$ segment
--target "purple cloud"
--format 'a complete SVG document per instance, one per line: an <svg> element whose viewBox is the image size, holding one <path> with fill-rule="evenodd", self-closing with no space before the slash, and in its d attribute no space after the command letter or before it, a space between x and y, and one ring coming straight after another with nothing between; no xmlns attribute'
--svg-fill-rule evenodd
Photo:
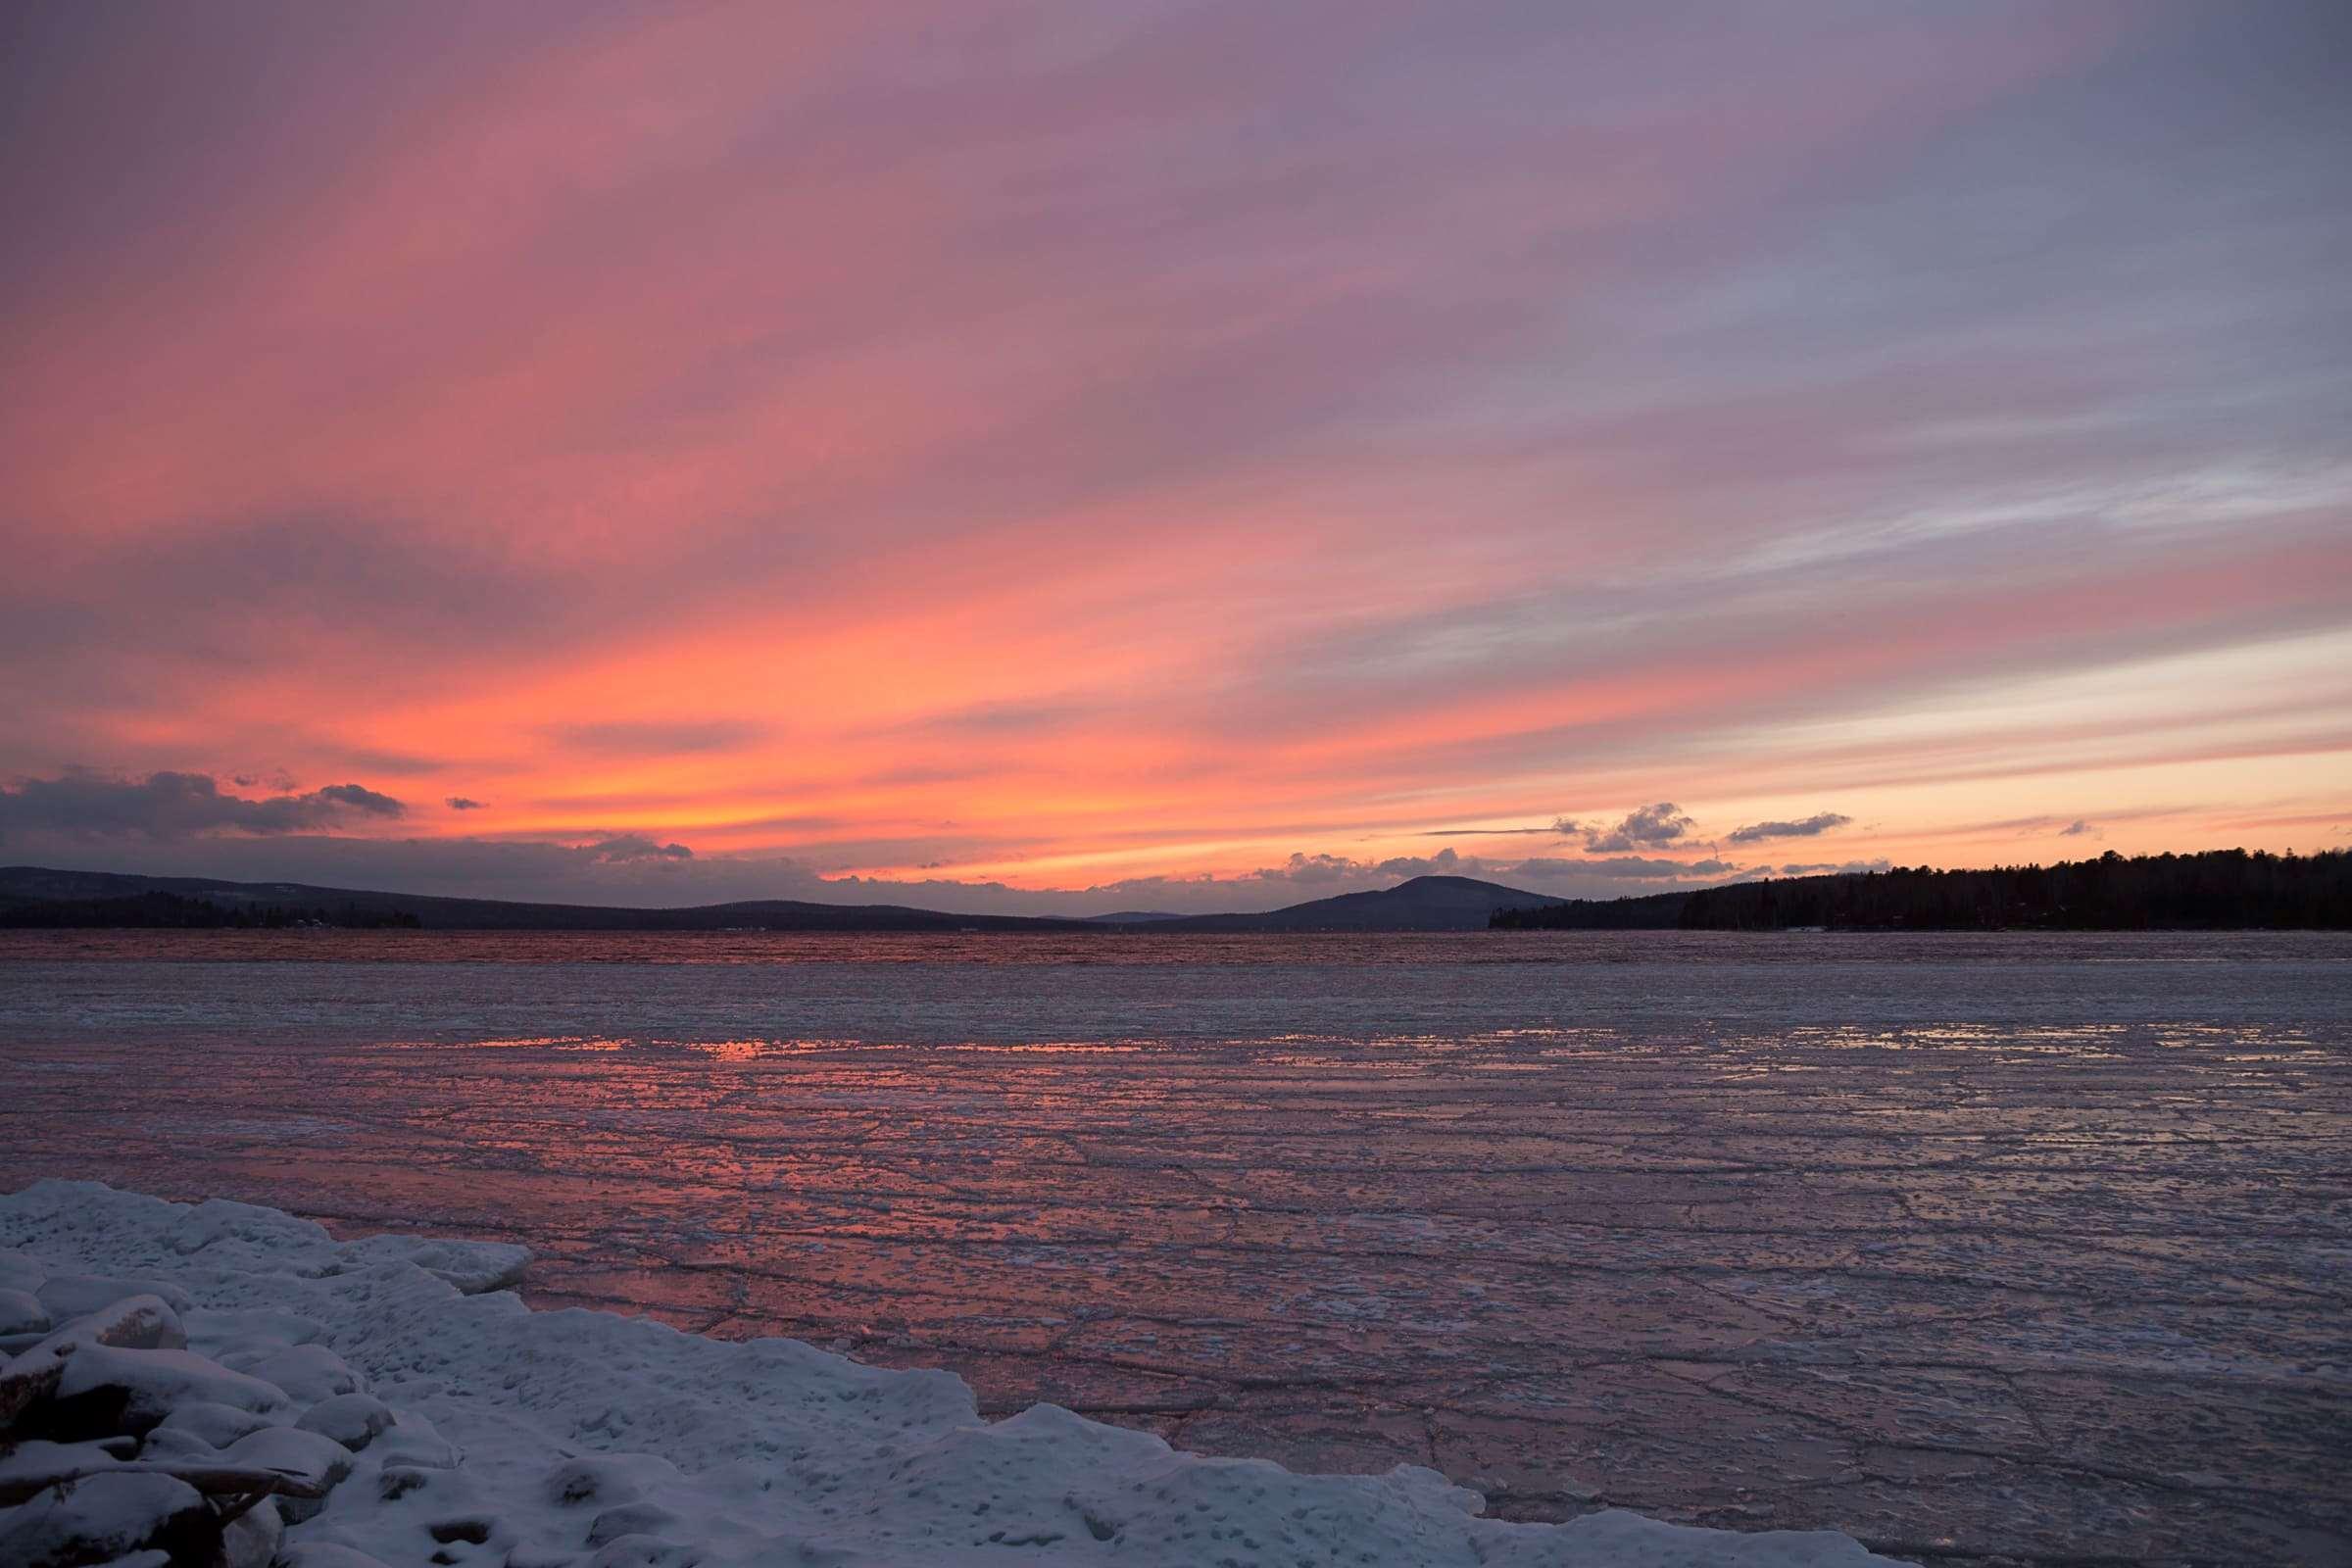
<svg viewBox="0 0 2352 1568"><path fill-rule="evenodd" d="M1727 835L1726 843L1748 844L1788 838L1813 837L1851 823L1852 817L1840 813L1826 811L1792 821L1767 821L1743 826Z"/></svg>
<svg viewBox="0 0 2352 1568"><path fill-rule="evenodd" d="M27 777L0 789L0 838L51 836L75 840L115 838L168 840L212 834L280 835L318 830L356 818L397 818L405 814L405 805L393 797L354 784L331 785L304 794L285 794L256 799L224 793L213 775L161 770L133 780L90 770L72 770L52 778Z"/></svg>
<svg viewBox="0 0 2352 1568"><path fill-rule="evenodd" d="M1555 826L1563 834L1582 834L1589 854L1615 854L1669 845L1686 837L1694 825L1691 818L1672 803L1660 803L1636 808L1613 826L1582 825L1563 819Z"/></svg>

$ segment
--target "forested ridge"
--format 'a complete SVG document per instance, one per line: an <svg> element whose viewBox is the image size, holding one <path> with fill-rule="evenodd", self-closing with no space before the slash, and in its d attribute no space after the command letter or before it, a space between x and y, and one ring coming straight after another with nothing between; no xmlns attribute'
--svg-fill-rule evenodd
<svg viewBox="0 0 2352 1568"><path fill-rule="evenodd" d="M421 923L414 913L395 909L366 908L348 903L338 906L249 905L233 906L165 892L152 891L117 897L66 900L0 900L0 928L74 929L79 928L278 928L333 927L362 929L416 928Z"/></svg>
<svg viewBox="0 0 2352 1568"><path fill-rule="evenodd" d="M2352 929L2352 850L2301 855L2234 850L2127 857L2111 852L2093 859L1945 871L1925 866L1743 882L1709 889L1498 911L1490 923L1497 929L1622 929L1760 930L1816 927L1832 929Z"/></svg>

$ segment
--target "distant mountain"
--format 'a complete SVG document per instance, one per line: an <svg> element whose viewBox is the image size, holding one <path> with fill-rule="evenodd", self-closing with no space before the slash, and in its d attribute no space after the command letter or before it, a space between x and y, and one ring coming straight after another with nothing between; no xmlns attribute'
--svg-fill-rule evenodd
<svg viewBox="0 0 2352 1568"><path fill-rule="evenodd" d="M1422 876L1384 890L1335 896L1265 912L1184 916L1141 909L1068 919L955 913L891 905L845 906L800 901L752 901L680 908L642 908L442 898L289 883L253 883L0 866L0 928L220 927L332 926L483 930L908 932L1425 932L1503 929L1927 929L2352 928L2352 850L2298 857L2231 850L1953 871L1920 868L1754 881L1605 901L1564 900L1457 876Z"/></svg>
<svg viewBox="0 0 2352 1568"><path fill-rule="evenodd" d="M0 927L266 926L410 927L431 929L612 931L621 930L914 931L1083 931L1097 928L1076 920L953 913L888 905L841 906L800 901L753 901L679 908L643 908L442 898L287 883L243 883L196 878L170 878L15 866L0 868Z"/></svg>
<svg viewBox="0 0 2352 1568"><path fill-rule="evenodd" d="M1155 921L1154 931L1228 932L1468 931L1486 929L1498 910L1539 908L1564 901L1465 877L1433 875L1413 878L1391 889L1342 895L1260 913L1193 916Z"/></svg>
<svg viewBox="0 0 2352 1568"><path fill-rule="evenodd" d="M507 930L1075 932L1128 929L1155 931L1428 931L1484 929L1495 910L1532 908L1560 901L1466 878L1428 875L1383 891L1340 896L1263 913L1189 916L1153 911L1122 911L1082 919L960 914L889 905L844 906L799 901L753 901L679 908L643 908L444 898L289 883L252 883L12 866L0 868L0 927L267 927L319 925L339 927Z"/></svg>

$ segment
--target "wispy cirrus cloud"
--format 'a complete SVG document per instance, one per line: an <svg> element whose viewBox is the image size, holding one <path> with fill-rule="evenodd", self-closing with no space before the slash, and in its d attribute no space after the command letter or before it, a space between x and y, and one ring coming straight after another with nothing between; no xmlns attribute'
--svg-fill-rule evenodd
<svg viewBox="0 0 2352 1568"><path fill-rule="evenodd" d="M426 837L489 821L567 851L624 833L697 853L544 874L723 879L722 860L907 879L937 860L1044 895L1144 874L1333 887L1448 841L1697 865L1704 830L1803 828L1838 799L1841 847L1910 860L1971 814L2064 822L2089 798L2118 845L2182 844L2341 810L2352 741L2352 545L2339 256L2352 236L2336 149L2352 138L2328 8L1784 5L1694 30L1657 9L1391 7L1053 9L568 8L522 1L449 31L413 10L158 12L125 28L83 7L38 7L0 62L0 98L60 151L0 166L0 332L6 332L0 771L367 779L399 795L497 801L494 818L431 814ZM248 783L237 806L173 808L284 858L312 830L373 843L384 814ZM162 71L186 88L168 123L142 111ZM238 90L266 57L273 93Z"/></svg>
<svg viewBox="0 0 2352 1568"><path fill-rule="evenodd" d="M747 749L761 739L761 726L747 720L719 718L692 720L643 719L598 721L551 726L551 737L565 748L593 754L627 757L731 752Z"/></svg>

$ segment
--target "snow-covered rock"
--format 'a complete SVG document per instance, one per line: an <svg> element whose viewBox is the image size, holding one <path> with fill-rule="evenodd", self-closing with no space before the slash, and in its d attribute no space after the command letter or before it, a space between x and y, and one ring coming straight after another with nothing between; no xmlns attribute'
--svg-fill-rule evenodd
<svg viewBox="0 0 2352 1568"><path fill-rule="evenodd" d="M183 1432L208 1446L217 1449L226 1448L242 1437L271 1423L270 1417L239 1407L208 1400L189 1400L176 1404L150 1436L150 1441L166 1432Z"/></svg>
<svg viewBox="0 0 2352 1568"><path fill-rule="evenodd" d="M44 1483L58 1477L115 1468L121 1459L136 1449L138 1445L118 1440L60 1443L30 1438L0 1446L0 1504L27 1500Z"/></svg>
<svg viewBox="0 0 2352 1568"><path fill-rule="evenodd" d="M181 1481L156 1474L100 1475L43 1492L27 1502L0 1512L0 1560L16 1568L69 1568L74 1564L102 1562L147 1548L171 1549L201 1531L208 1508L202 1495Z"/></svg>
<svg viewBox="0 0 2352 1568"><path fill-rule="evenodd" d="M215 1560L216 1568L270 1568L283 1541L285 1522L274 1499L265 1499L229 1521L222 1530Z"/></svg>
<svg viewBox="0 0 2352 1568"><path fill-rule="evenodd" d="M286 1409L290 1402L282 1392L267 1382L229 1370L188 1350L169 1348L120 1348L91 1345L67 1357L54 1397L64 1423L81 1429L144 1433L164 1421L178 1403L202 1400L267 1415Z"/></svg>
<svg viewBox="0 0 2352 1568"><path fill-rule="evenodd" d="M0 1249L0 1288L32 1294L47 1276L47 1271L37 1258L26 1252L13 1249Z"/></svg>
<svg viewBox="0 0 2352 1568"><path fill-rule="evenodd" d="M280 1561L284 1568L387 1568L377 1559L346 1545L320 1541L290 1543L281 1553Z"/></svg>
<svg viewBox="0 0 2352 1568"><path fill-rule="evenodd" d="M367 1238L347 1246L350 1256L360 1263L406 1262L441 1278L463 1294L471 1295L506 1288L516 1282L530 1259L529 1250L509 1244L471 1243L385 1235Z"/></svg>
<svg viewBox="0 0 2352 1568"><path fill-rule="evenodd" d="M355 1453L366 1448L374 1439L393 1425L396 1418L388 1406L366 1393L355 1392L329 1396L312 1407L295 1423L302 1431L319 1433Z"/></svg>
<svg viewBox="0 0 2352 1568"><path fill-rule="evenodd" d="M237 1441L221 1453L227 1463L271 1471L286 1479L285 1494L299 1497L319 1497L351 1472L351 1452L332 1439L292 1427L264 1427Z"/></svg>
<svg viewBox="0 0 2352 1568"><path fill-rule="evenodd" d="M58 1321L84 1316L107 1307L126 1298L148 1296L160 1298L177 1312L189 1309L194 1303L183 1290L148 1279L126 1279L88 1274L52 1273L33 1291L38 1300Z"/></svg>
<svg viewBox="0 0 2352 1568"><path fill-rule="evenodd" d="M33 1293L22 1289L0 1288L0 1336L45 1333L55 1325L53 1315Z"/></svg>
<svg viewBox="0 0 2352 1568"><path fill-rule="evenodd" d="M710 1568L790 1562L867 1568L964 1563L1186 1565L1409 1564L1429 1568L1617 1568L1621 1565L1863 1565L1881 1562L1844 1535L1690 1531L1616 1512L1546 1526L1486 1520L1478 1495L1411 1466L1381 1476L1299 1475L1264 1461L1206 1458L1043 1404L1005 1421L982 1422L963 1383L947 1373L876 1370L788 1340L718 1343L645 1321L582 1311L533 1312L500 1290L522 1266L519 1249L393 1238L339 1244L315 1224L241 1203L173 1204L94 1185L49 1182L0 1200L0 1242L37 1281L99 1279L164 1296L187 1324L188 1349L80 1347L68 1353L40 1410L117 1411L104 1443L35 1457L94 1467L89 1477L0 1514L0 1541L37 1541L59 1565L142 1550L165 1529L212 1529L215 1554L243 1568L397 1568L502 1562L514 1568ZM232 1479L279 1494L231 1521L218 1501Z"/></svg>
<svg viewBox="0 0 2352 1568"><path fill-rule="evenodd" d="M319 1344L305 1344L270 1352L252 1352L223 1358L223 1364L277 1387L297 1402L308 1406L343 1395L363 1392L361 1380L344 1359Z"/></svg>
<svg viewBox="0 0 2352 1568"><path fill-rule="evenodd" d="M73 1356L105 1348L140 1350L180 1348L186 1342L175 1314L152 1294L124 1298L102 1309L85 1315L40 1339L0 1362L0 1431L4 1431L30 1408L57 1396Z"/></svg>

